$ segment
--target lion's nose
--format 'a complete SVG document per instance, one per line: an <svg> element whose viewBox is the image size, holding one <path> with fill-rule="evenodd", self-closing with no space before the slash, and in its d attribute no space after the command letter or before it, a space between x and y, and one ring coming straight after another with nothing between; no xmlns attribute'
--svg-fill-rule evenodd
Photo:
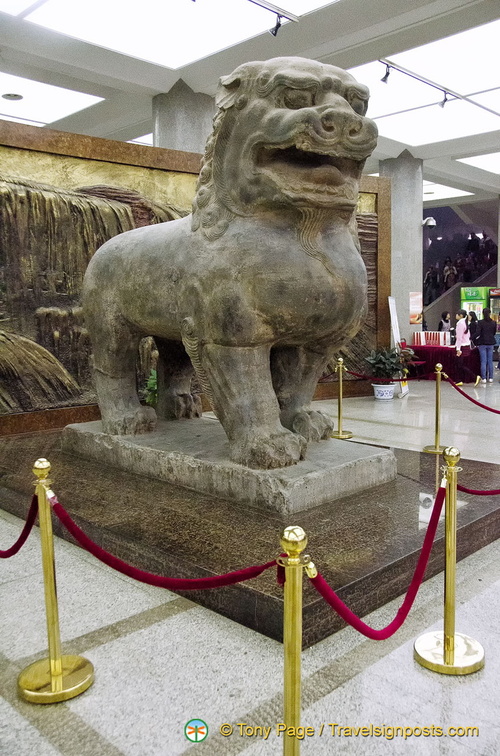
<svg viewBox="0 0 500 756"><path fill-rule="evenodd" d="M362 119L353 117L349 114L340 113L336 110L332 108L325 111L321 114L321 124L323 129L327 132L332 132L337 131L341 134L350 138L354 137L362 130L363 126Z"/></svg>
<svg viewBox="0 0 500 756"><path fill-rule="evenodd" d="M359 119L353 119L348 126L347 133L349 137L353 137L357 135L361 131L363 127L362 121Z"/></svg>
<svg viewBox="0 0 500 756"><path fill-rule="evenodd" d="M329 110L322 114L321 118L322 126L324 130L330 132L335 130L336 126L336 120L339 119L335 117L335 113L333 110Z"/></svg>

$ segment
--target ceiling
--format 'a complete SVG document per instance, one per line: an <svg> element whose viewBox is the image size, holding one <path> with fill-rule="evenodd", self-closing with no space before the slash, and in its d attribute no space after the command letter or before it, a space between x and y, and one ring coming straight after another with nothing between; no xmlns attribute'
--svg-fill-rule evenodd
<svg viewBox="0 0 500 756"><path fill-rule="evenodd" d="M463 219L473 222L479 211L490 215L494 227L500 193L500 168L491 156L476 165L461 160L500 152L500 0L338 0L300 16L298 23L284 23L275 37L265 32L175 69L96 45L39 25L50 5L57 11L53 25L63 25L62 10L83 8L81 25L73 25L72 34L89 35L97 26L99 44L117 48L116 38L106 31L114 27L111 11L115 0L0 0L0 72L70 90L93 98L76 102L77 111L65 115L59 111L56 121L40 109L27 117L48 124L50 128L118 140L131 140L152 131L152 96L168 91L180 78L196 92L214 95L219 77L246 61L296 54L348 69L373 92L368 115L376 119L381 133L376 151L365 167L368 173L377 172L379 160L396 157L406 149L424 162L424 208L451 203L458 206ZM244 0L120 0L120 28L133 28L141 42L150 33L161 55L161 30L165 37L165 50L170 53L169 33L178 39L184 32L186 44L197 32L200 36L197 50L206 52L221 30L231 27L242 36L263 26L274 27L276 15ZM320 0L277 0L276 4L298 14L322 4ZM467 194L436 200L432 184L444 184ZM3 82L0 73L0 96L26 85L14 78ZM190 14L184 28L174 25L175 7ZM243 14L243 4L261 15L256 27ZM0 100L0 113L16 112L16 100ZM148 57L148 45L136 45L134 54ZM379 82L386 71L385 62L393 66L386 84ZM66 95L67 113L70 113L70 95ZM476 29L465 36L453 37L467 30ZM200 25L197 29L195 14L200 13ZM448 102L440 107L445 94Z"/></svg>

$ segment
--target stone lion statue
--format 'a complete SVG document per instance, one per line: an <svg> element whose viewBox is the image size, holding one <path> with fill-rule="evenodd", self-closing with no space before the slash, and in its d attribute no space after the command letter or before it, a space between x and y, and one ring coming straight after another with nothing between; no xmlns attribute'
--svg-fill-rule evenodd
<svg viewBox="0 0 500 756"><path fill-rule="evenodd" d="M213 132L208 139L191 216L129 231L106 242L91 259L84 281L83 300L86 323L93 345L95 380L105 433L134 434L152 430L158 418L192 418L201 415L200 399L190 393L194 370L227 435L232 461L254 468L275 468L290 465L304 458L307 442L329 438L333 427L331 418L309 407L317 383L331 355L355 335L365 319L367 281L356 232L355 217L359 180L365 160L376 146L377 128L366 116L369 90L340 68L301 58L277 58L262 62L248 62L220 80ZM135 366L139 339L153 335L159 351L157 411L140 405L137 393Z"/></svg>

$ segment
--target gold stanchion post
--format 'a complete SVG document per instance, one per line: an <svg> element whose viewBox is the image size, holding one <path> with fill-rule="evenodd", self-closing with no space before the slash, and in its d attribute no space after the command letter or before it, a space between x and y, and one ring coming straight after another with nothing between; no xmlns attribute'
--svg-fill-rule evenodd
<svg viewBox="0 0 500 756"><path fill-rule="evenodd" d="M428 445L423 448L424 452L435 454L440 454L444 451L445 447L440 445L440 423L441 401L441 378L443 374L445 378L448 378L446 374L442 373L442 366L439 362L435 367L436 378L435 381L436 385L435 406L435 441L434 445Z"/></svg>
<svg viewBox="0 0 500 756"><path fill-rule="evenodd" d="M414 658L423 666L430 670L450 675L463 675L475 672L484 667L484 650L479 642L466 635L455 632L455 590L456 578L457 482L458 472L462 469L457 466L460 459L460 452L455 447L447 447L444 452L446 481L445 526L445 576L444 599L444 631L434 631L420 636L414 643Z"/></svg>
<svg viewBox="0 0 500 756"><path fill-rule="evenodd" d="M61 646L55 572L53 535L50 504L48 497L53 495L50 489L51 482L48 478L51 466L47 459L37 459L32 472L36 475L35 489L38 500L41 544L45 599L49 657L38 661L25 668L18 677L18 693L24 699L33 703L54 703L71 699L88 689L94 680L94 669L90 661L80 656L61 654Z"/></svg>
<svg viewBox="0 0 500 756"><path fill-rule="evenodd" d="M344 439L352 438L353 433L342 428L343 416L343 373L346 369L343 362L343 358L337 358L337 364L335 368L335 372L338 373L338 424L337 431L333 431L331 434L331 438Z"/></svg>
<svg viewBox="0 0 500 756"><path fill-rule="evenodd" d="M283 752L284 756L300 756L300 740L296 737L297 729L300 725L301 709L301 663L302 641L302 575L304 567L309 577L316 577L317 571L309 556L301 555L307 544L307 536L300 526L290 526L285 529L281 538L281 546L288 556L279 558L278 562L285 568L284 605L284 722L287 728L284 734Z"/></svg>

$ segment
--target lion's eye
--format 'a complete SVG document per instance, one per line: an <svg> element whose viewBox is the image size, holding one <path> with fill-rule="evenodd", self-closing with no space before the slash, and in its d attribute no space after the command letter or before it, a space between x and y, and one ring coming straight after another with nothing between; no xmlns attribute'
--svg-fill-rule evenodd
<svg viewBox="0 0 500 756"><path fill-rule="evenodd" d="M348 100L350 105L354 111L360 115L364 116L366 113L368 105L367 99L362 98L358 93L353 92L348 95Z"/></svg>
<svg viewBox="0 0 500 756"><path fill-rule="evenodd" d="M292 109L298 109L310 107L314 105L314 93L309 90L285 89L283 93L283 102L286 107Z"/></svg>

